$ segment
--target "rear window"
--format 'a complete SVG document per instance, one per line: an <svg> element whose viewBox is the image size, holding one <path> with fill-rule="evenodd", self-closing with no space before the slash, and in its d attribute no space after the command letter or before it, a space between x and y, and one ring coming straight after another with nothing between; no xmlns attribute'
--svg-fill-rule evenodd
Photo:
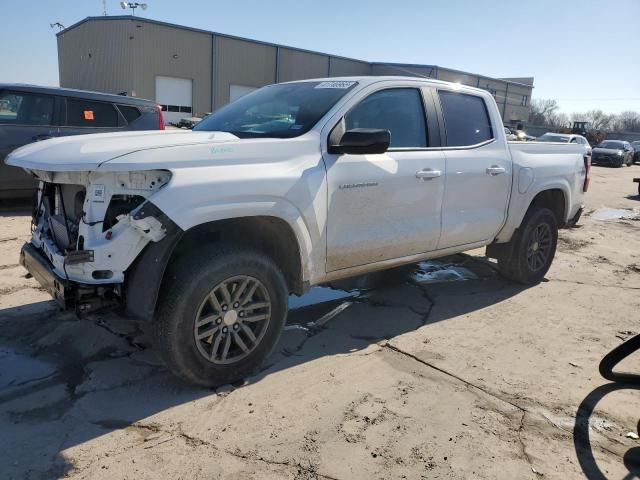
<svg viewBox="0 0 640 480"><path fill-rule="evenodd" d="M128 105L118 105L118 108L126 120L128 124L133 122L141 116L141 112L137 107Z"/></svg>
<svg viewBox="0 0 640 480"><path fill-rule="evenodd" d="M117 127L119 115L114 105L109 103L89 101L80 99L67 99L67 125L81 127Z"/></svg>
<svg viewBox="0 0 640 480"><path fill-rule="evenodd" d="M492 128L484 100L480 97L466 94L444 91L439 91L439 95L444 117L448 146L472 146L492 139L493 135Z"/></svg>
<svg viewBox="0 0 640 480"><path fill-rule="evenodd" d="M49 96L18 92L2 92L0 95L0 124L41 125L51 125L53 120L54 100L54 96Z"/></svg>

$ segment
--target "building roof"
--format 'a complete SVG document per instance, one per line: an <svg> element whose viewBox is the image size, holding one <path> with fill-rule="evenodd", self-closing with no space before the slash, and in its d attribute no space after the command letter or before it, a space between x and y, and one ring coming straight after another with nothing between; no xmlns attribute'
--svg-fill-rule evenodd
<svg viewBox="0 0 640 480"><path fill-rule="evenodd" d="M333 58L368 64L372 66L385 66L397 69L406 73L414 73L407 69L414 68L428 68L434 71L442 70L494 80L529 88L533 88L533 77L503 78L498 78L457 70L451 68L434 65L399 63L374 62L300 48L269 42L242 37L201 29L166 22L132 15L118 15L114 16L93 16L87 17L73 24L57 33L56 36L60 36L81 25L88 22L95 21L126 20L149 23L163 26L232 39L246 41L277 48L283 48L306 53L324 55ZM530 80L532 83L526 83L522 80Z"/></svg>

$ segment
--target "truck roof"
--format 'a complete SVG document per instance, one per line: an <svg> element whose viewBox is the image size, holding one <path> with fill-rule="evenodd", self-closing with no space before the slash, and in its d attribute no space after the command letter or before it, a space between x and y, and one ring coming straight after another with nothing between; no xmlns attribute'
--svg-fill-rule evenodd
<svg viewBox="0 0 640 480"><path fill-rule="evenodd" d="M486 90L459 83L440 80L428 77L404 76L346 76L342 77L328 77L297 80L283 83L325 82L338 82L342 81L357 82L361 85L368 85L384 81L409 81L454 87L486 94L488 93Z"/></svg>
<svg viewBox="0 0 640 480"><path fill-rule="evenodd" d="M62 96L79 98L91 100L99 100L124 104L147 105L156 105L155 101L130 96L83 90L58 87L41 86L28 84L8 83L0 83L0 90L7 90L31 93L35 93Z"/></svg>

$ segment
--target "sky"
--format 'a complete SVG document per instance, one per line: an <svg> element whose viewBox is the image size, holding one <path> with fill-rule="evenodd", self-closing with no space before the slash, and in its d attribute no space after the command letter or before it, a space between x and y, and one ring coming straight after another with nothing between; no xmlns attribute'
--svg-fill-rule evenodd
<svg viewBox="0 0 640 480"><path fill-rule="evenodd" d="M557 99L562 111L569 113L597 108L609 113L640 109L640 0L530 0L523 2L504 0L327 0L320 1L300 0L148 0L148 10L136 14L152 19L370 61L430 64L496 77L535 77L533 98ZM49 25L57 21L68 27L85 17L103 15L103 0L0 0L3 4L0 34L0 82L13 82L58 85L56 30ZM105 0L108 15L123 15L118 1Z"/></svg>

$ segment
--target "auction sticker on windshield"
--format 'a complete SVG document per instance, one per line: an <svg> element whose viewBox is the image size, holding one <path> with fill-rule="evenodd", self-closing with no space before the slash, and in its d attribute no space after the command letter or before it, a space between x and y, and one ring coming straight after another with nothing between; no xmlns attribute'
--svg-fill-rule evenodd
<svg viewBox="0 0 640 480"><path fill-rule="evenodd" d="M343 89L347 89L357 82L351 81L326 81L318 84L313 88L319 89L324 88Z"/></svg>

